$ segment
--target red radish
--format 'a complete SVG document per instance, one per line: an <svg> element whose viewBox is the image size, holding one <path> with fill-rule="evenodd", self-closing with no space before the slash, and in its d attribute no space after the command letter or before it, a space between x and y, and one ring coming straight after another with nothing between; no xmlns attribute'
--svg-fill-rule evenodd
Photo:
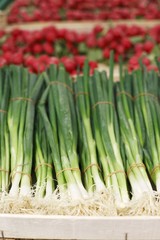
<svg viewBox="0 0 160 240"><path fill-rule="evenodd" d="M129 68L132 69L139 67L139 59L143 59L143 63L148 66L152 65L152 64L145 54L151 52L154 46L158 46L159 40L160 42L159 35L160 28L157 26L150 29L140 27L135 25L133 26L126 26L125 24L110 28L106 33L101 31L103 28L97 27L88 33L83 32L79 33L75 31L63 29L57 29L52 26L39 30L34 31L20 30L16 29L10 32L0 32L2 36L0 43L1 50L0 55L1 60L4 59L2 64L23 64L29 68L33 72L37 72L47 67L51 64L56 64L61 61L65 64L70 73L74 73L78 66L81 70L84 63L85 57L80 55L87 53L91 49L99 54L102 61L109 59L111 49L115 51L115 61L118 61L121 54L125 62L129 58ZM130 37L130 31L135 34L135 40ZM93 68L97 65L94 61Z"/></svg>
<svg viewBox="0 0 160 240"><path fill-rule="evenodd" d="M12 57L13 53L9 51L8 51L4 53L3 56L7 62L7 64L13 63L12 62Z"/></svg>
<svg viewBox="0 0 160 240"><path fill-rule="evenodd" d="M160 17L158 1L149 1L145 0L141 1L137 0L129 0L131 1L123 0L111 0L113 1L105 0L101 0L97 1L89 0L85 1L79 0L57 0L59 1L51 0L46 0L48 1L40 0L29 1L15 0L10 10L8 17L8 22L11 23L19 22L42 21L70 20L98 20L117 19L115 20L122 19L131 19L139 17L149 19L160 19ZM100 32L101 29L97 27L96 31Z"/></svg>
<svg viewBox="0 0 160 240"><path fill-rule="evenodd" d="M122 54L125 52L125 49L123 45L118 45L116 49L117 53Z"/></svg>
<svg viewBox="0 0 160 240"><path fill-rule="evenodd" d="M154 65L149 65L148 67L147 65L147 70L151 71L150 70L158 71L158 67Z"/></svg>
<svg viewBox="0 0 160 240"><path fill-rule="evenodd" d="M144 49L144 45L141 43L137 43L135 46L135 52L138 53L142 53Z"/></svg>
<svg viewBox="0 0 160 240"><path fill-rule="evenodd" d="M42 45L37 43L38 44L34 44L32 48L32 50L34 54L38 54L42 53L43 49Z"/></svg>
<svg viewBox="0 0 160 240"><path fill-rule="evenodd" d="M106 41L105 37L102 37L98 39L97 42L98 47L103 48L106 46Z"/></svg>
<svg viewBox="0 0 160 240"><path fill-rule="evenodd" d="M93 32L96 34L101 33L103 31L103 27L101 25L97 25L93 28Z"/></svg>
<svg viewBox="0 0 160 240"><path fill-rule="evenodd" d="M96 62L92 61L91 62L90 60L89 65L91 68L92 69L94 69L98 67L98 64Z"/></svg>
<svg viewBox="0 0 160 240"><path fill-rule="evenodd" d="M77 37L77 33L74 31L66 31L65 35L65 39L70 42L75 42L75 41Z"/></svg>
<svg viewBox="0 0 160 240"><path fill-rule="evenodd" d="M146 41L144 44L144 48L143 46L144 50L145 51L148 53L150 53L154 47L154 46L153 42L149 41Z"/></svg>
<svg viewBox="0 0 160 240"><path fill-rule="evenodd" d="M75 61L71 59L61 59L61 60L65 67L68 72L73 72L71 71L75 70L76 64L75 66Z"/></svg>
<svg viewBox="0 0 160 240"><path fill-rule="evenodd" d="M28 66L32 66L35 60L36 62L36 59L32 56L28 56L25 60L25 65Z"/></svg>
<svg viewBox="0 0 160 240"><path fill-rule="evenodd" d="M43 44L43 49L47 54L52 55L54 51L54 49L52 45L49 43L47 42Z"/></svg>
<svg viewBox="0 0 160 240"><path fill-rule="evenodd" d="M23 54L21 53L16 53L12 55L12 63L18 65L22 65L23 63Z"/></svg>
<svg viewBox="0 0 160 240"><path fill-rule="evenodd" d="M0 56L0 67L2 67L7 64L7 60L4 58Z"/></svg>
<svg viewBox="0 0 160 240"><path fill-rule="evenodd" d="M147 66L148 66L152 63L151 62L147 57L145 57L142 59L142 63L146 65Z"/></svg>
<svg viewBox="0 0 160 240"><path fill-rule="evenodd" d="M107 58L107 60L110 56L110 51L107 47L105 50L104 48L103 54L104 58Z"/></svg>
<svg viewBox="0 0 160 240"><path fill-rule="evenodd" d="M106 44L111 43L114 38L113 34L109 31L106 35L105 38Z"/></svg>
<svg viewBox="0 0 160 240"><path fill-rule="evenodd" d="M77 42L79 43L85 41L86 41L87 35L86 33L81 33L77 35Z"/></svg>
<svg viewBox="0 0 160 240"><path fill-rule="evenodd" d="M129 63L131 65L135 65L139 64L138 60L140 60L135 56L134 56L130 58Z"/></svg>
<svg viewBox="0 0 160 240"><path fill-rule="evenodd" d="M49 57L49 64L59 64L59 59L55 57L51 57L50 59Z"/></svg>
<svg viewBox="0 0 160 240"><path fill-rule="evenodd" d="M126 37L122 39L122 44L126 50L130 48L131 48L132 44L130 40Z"/></svg>
<svg viewBox="0 0 160 240"><path fill-rule="evenodd" d="M97 43L96 37L92 34L90 35L89 35L86 41L87 46L91 48L96 47Z"/></svg>
<svg viewBox="0 0 160 240"><path fill-rule="evenodd" d="M45 34L45 38L48 42L52 42L57 39L55 38L57 37L55 31L47 31Z"/></svg>
<svg viewBox="0 0 160 240"><path fill-rule="evenodd" d="M74 56L74 59L76 63L76 65L81 67L81 69L83 65L86 58L85 56Z"/></svg>
<svg viewBox="0 0 160 240"><path fill-rule="evenodd" d="M4 30L0 30L0 38L2 38L6 33Z"/></svg>

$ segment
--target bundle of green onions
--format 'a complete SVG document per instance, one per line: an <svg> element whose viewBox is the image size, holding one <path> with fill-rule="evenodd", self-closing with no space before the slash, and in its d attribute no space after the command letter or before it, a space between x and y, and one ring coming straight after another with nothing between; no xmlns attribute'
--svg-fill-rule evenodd
<svg viewBox="0 0 160 240"><path fill-rule="evenodd" d="M131 187L131 191L134 197L138 198L143 195L144 192L151 193L152 191L152 187L146 172L145 166L143 162L143 154L137 130L140 126L139 127L139 122L137 118L137 111L134 112L134 103L132 95L132 80L131 76L126 73L125 76L122 76L122 71L120 71L120 83L116 84L116 99L119 123L121 135L123 147L122 150L124 151L123 155L124 165ZM143 132L143 126L142 129ZM134 122L135 119L135 124Z"/></svg>
<svg viewBox="0 0 160 240"><path fill-rule="evenodd" d="M113 188L114 195L117 202L122 203L120 202L127 203L129 200L129 196L127 186L126 176L125 169L122 158L120 148L120 136L117 115L114 102L113 79L113 55L110 62L110 79L108 79L105 72L100 73L96 69L95 74L91 77L90 86L90 94L92 106L93 125L96 142L99 155L99 159L103 168L103 172L105 183L108 189Z"/></svg>
<svg viewBox="0 0 160 240"><path fill-rule="evenodd" d="M32 179L31 172L33 161L33 129L34 125L35 105L41 89L43 83L43 79L42 75L38 76L31 74L25 68L14 66L10 66L8 70L10 77L9 76L10 88L10 94L8 116L8 123L10 139L10 149L11 157L10 162L11 174L10 172L11 180L10 195L16 196L20 191L20 195L28 195L31 190L31 181Z"/></svg>
<svg viewBox="0 0 160 240"><path fill-rule="evenodd" d="M56 71L58 70L52 65L48 71L49 73L45 78L49 87L42 97L39 105L39 109L45 126L49 142L54 158L53 162L58 183L59 188L66 188L72 199L80 199L81 197L86 198L88 194L84 187L82 183L81 174L79 166L79 161L77 151L77 123L73 97L72 82L71 78L68 76L63 67L60 67L59 72ZM48 114L44 104L47 102L48 106Z"/></svg>
<svg viewBox="0 0 160 240"><path fill-rule="evenodd" d="M75 85L76 110L77 110L79 134L80 138L79 139L80 145L79 149L82 168L82 173L84 173L85 186L90 193L92 193L92 191L96 191L101 192L106 191L106 188L100 172L99 167L96 150L96 143L93 134L91 126L91 120L92 120L90 104L89 93L89 72L88 65L86 65L84 69L84 72L83 76L78 76L76 81L74 85Z"/></svg>
<svg viewBox="0 0 160 240"><path fill-rule="evenodd" d="M147 73L144 68L144 74L141 69L133 74L133 85L134 105L134 109L136 118L135 119L135 123L137 127L137 131L143 151L144 157L145 166L146 166L150 177L153 181L156 186L157 191L160 191L160 151L159 147L160 141L160 108L158 96L159 92L159 82L158 75L153 71Z"/></svg>
<svg viewBox="0 0 160 240"><path fill-rule="evenodd" d="M32 195L42 199L49 198L56 193L57 199L69 196L70 202L88 201L96 196L113 195L117 206L127 206L131 198L139 199L146 193L154 198L154 191L160 192L160 152L159 148L160 138L160 109L159 96L160 78L157 72L153 71L147 72L145 68L139 69L132 73L124 72L120 63L120 82L114 84L113 73L113 54L110 60L110 71L109 76L104 72L95 71L93 75L89 76L89 67L86 63L82 74L78 74L74 82L62 66L51 65L47 71L39 75L30 74L27 69L15 66L7 67L0 69L0 168L0 186L1 192L8 192L10 196L31 196L31 186L35 187Z"/></svg>
<svg viewBox="0 0 160 240"><path fill-rule="evenodd" d="M35 196L42 197L50 197L53 193L55 189L55 185L53 173L53 164L52 166L53 161L53 157L50 146L49 146L45 129L42 119L39 113L37 111L36 116L36 124L35 129L36 127L35 134L35 165L36 183Z"/></svg>

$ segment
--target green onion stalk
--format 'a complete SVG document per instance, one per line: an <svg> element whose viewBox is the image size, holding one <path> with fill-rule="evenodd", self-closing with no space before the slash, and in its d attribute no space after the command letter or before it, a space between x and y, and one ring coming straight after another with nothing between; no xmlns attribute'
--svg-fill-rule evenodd
<svg viewBox="0 0 160 240"><path fill-rule="evenodd" d="M10 151L9 134L7 120L7 116L9 101L9 75L7 69L8 68L1 68L0 71L0 191L3 193L8 192L10 181Z"/></svg>
<svg viewBox="0 0 160 240"><path fill-rule="evenodd" d="M98 161L96 148L96 144L95 140L93 136L93 132L91 124L91 111L90 107L89 90L89 68L87 62L85 64L83 75L83 76L78 75L77 80L74 84L74 86L76 97L76 108L78 119L79 138L80 144L81 157L82 167L82 171L84 174L84 180L86 187L87 190L91 193L93 190L98 192L102 192L106 191L106 187L103 181L98 165L99 165Z"/></svg>
<svg viewBox="0 0 160 240"><path fill-rule="evenodd" d="M153 71L147 72L146 69L142 69L135 72L133 76L134 78L133 84L134 90L134 99L135 111L136 119L139 119L139 126L137 123L136 126L138 126L137 131L143 150L145 164L147 168L149 174L155 185L158 192L160 191L160 147L159 149L160 143L160 106L158 98L159 94L159 81L158 74Z"/></svg>
<svg viewBox="0 0 160 240"><path fill-rule="evenodd" d="M61 174L57 174L62 171L62 165L60 157L60 153L58 137L57 132L57 126L56 117L55 113L54 102L51 101L49 105L48 101L48 97L52 99L52 95L50 91L50 94L49 91L50 87L48 85L45 91L44 91L42 96L38 103L38 111L40 114L46 134L47 139L46 139L49 146L50 146L52 157L52 163L54 167L56 176L56 180L58 185L58 189L60 193L63 193L66 189L66 182L63 173ZM55 72L56 71L53 71L53 77ZM47 78L47 75L46 74L45 79ZM40 146L41 148L44 146Z"/></svg>
<svg viewBox="0 0 160 240"><path fill-rule="evenodd" d="M72 86L72 81L62 66L60 66L57 78L57 81L50 79L50 91L52 91L54 98L53 100L55 104L55 108L57 117L58 128L59 134L59 140L61 155L62 162L62 166L64 170L64 175L70 192L73 198L77 198L79 194L84 198L88 197L87 191L85 189L82 183L81 174L79 166L79 160L77 152L77 122L75 109L74 102L74 94Z"/></svg>
<svg viewBox="0 0 160 240"><path fill-rule="evenodd" d="M10 100L8 114L8 122L10 139L11 157L11 182L10 195L18 196L18 193L23 196L30 194L31 190L31 172L33 160L33 137L34 123L35 107L37 99L43 83L43 79L42 75L38 76L33 74L30 74L27 69L20 67L16 66L12 66L9 68L10 76L10 87L11 91L10 96Z"/></svg>
<svg viewBox="0 0 160 240"><path fill-rule="evenodd" d="M50 197L53 193L55 189L54 177L53 172L53 158L50 146L48 143L45 129L42 118L41 117L39 112L37 111L36 121L35 140L35 165L36 183L35 196L44 197Z"/></svg>
<svg viewBox="0 0 160 240"><path fill-rule="evenodd" d="M113 60L111 55L110 66L110 79L108 79L106 73L104 72L101 73L96 70L90 82L90 94L92 106L92 111L94 131L95 135L96 143L101 163L103 169L103 173L106 186L112 190L114 194L117 204L126 203L129 201L129 198L127 186L126 176L120 149L120 139L119 128L118 124L117 115L114 103L113 78Z"/></svg>
<svg viewBox="0 0 160 240"><path fill-rule="evenodd" d="M61 66L58 72L55 66L51 66L48 71L48 75L46 75L46 81L48 85L48 115L47 117L50 124L51 129L53 129L50 134L48 130L48 140L49 138L49 134L51 135L50 138L54 138L57 144L59 155L57 160L55 162L55 156L54 159L55 169L57 180L63 178L63 184L65 184L70 195L73 200L89 197L82 183L80 170L79 165L79 161L77 151L77 141L76 118L73 99L72 92L73 94L72 86L72 82L66 73L63 67ZM58 187L62 185L62 183L58 183ZM49 142L53 145L53 143ZM53 149L54 152L54 146Z"/></svg>
<svg viewBox="0 0 160 240"><path fill-rule="evenodd" d="M88 146L87 137L85 133L85 129L84 128L81 124L81 120L79 115L77 111L78 129L78 149L80 161L80 166L82 174L82 179L84 183L84 185L90 197L91 196L92 196L95 190L95 186L94 181L92 174L92 167L89 166L92 166L90 159L90 154ZM97 166L99 165L94 165Z"/></svg>
<svg viewBox="0 0 160 240"><path fill-rule="evenodd" d="M134 122L134 106L132 94L132 80L129 74L126 72L124 76L122 76L122 69L120 65L120 83L116 85L116 96L117 108L121 134L122 144L124 148L124 153L125 159L124 163L127 175L132 189L132 193L135 198L138 198L142 196L144 192L151 193L152 191L152 187L147 174L145 167L143 163L143 154L139 138L137 132L137 128Z"/></svg>

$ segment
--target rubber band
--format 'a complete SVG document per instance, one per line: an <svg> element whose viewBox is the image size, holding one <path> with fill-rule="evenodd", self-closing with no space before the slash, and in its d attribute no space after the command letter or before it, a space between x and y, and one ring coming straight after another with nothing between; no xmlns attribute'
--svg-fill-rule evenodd
<svg viewBox="0 0 160 240"><path fill-rule="evenodd" d="M160 164L156 165L151 171L150 174L151 176L154 175L157 170L160 169Z"/></svg>
<svg viewBox="0 0 160 240"><path fill-rule="evenodd" d="M13 101L18 101L19 100L31 102L33 104L35 104L33 100L34 99L29 98L17 97L16 98L12 98L10 99L11 103Z"/></svg>
<svg viewBox="0 0 160 240"><path fill-rule="evenodd" d="M20 164L16 165L12 171L11 170L10 177L13 178L14 173L17 172L17 168L20 167L22 167L29 164L30 163L23 163L25 164Z"/></svg>
<svg viewBox="0 0 160 240"><path fill-rule="evenodd" d="M134 97L129 93L125 91L121 91L117 93L117 96L119 96L123 94L127 96L132 100L134 100Z"/></svg>
<svg viewBox="0 0 160 240"><path fill-rule="evenodd" d="M100 172L101 170L98 164L94 163L92 164L91 164L84 169L83 173L84 173L90 168L94 166L96 166Z"/></svg>
<svg viewBox="0 0 160 240"><path fill-rule="evenodd" d="M44 165L51 168L52 170L53 166L51 164L47 163L43 162L45 163L42 163L36 166L35 171L36 172L39 168L40 167Z"/></svg>
<svg viewBox="0 0 160 240"><path fill-rule="evenodd" d="M18 171L17 171L11 176L12 180L17 173L19 174L28 176L30 178L30 182L32 182L32 178L30 174L24 172Z"/></svg>
<svg viewBox="0 0 160 240"><path fill-rule="evenodd" d="M100 101L96 103L95 103L92 108L95 109L96 107L97 106L101 104L107 104L113 106L111 107L115 107L113 103L112 102L104 101Z"/></svg>
<svg viewBox="0 0 160 240"><path fill-rule="evenodd" d="M110 177L112 177L112 175L120 173L123 173L126 177L126 174L124 170L118 170L116 171L115 171L111 173L106 176L106 179Z"/></svg>
<svg viewBox="0 0 160 240"><path fill-rule="evenodd" d="M9 171L4 169L0 168L0 172L4 172L9 173Z"/></svg>
<svg viewBox="0 0 160 240"><path fill-rule="evenodd" d="M49 85L59 85L63 86L70 91L73 96L74 94L74 90L73 92L72 88L70 88L67 84L57 81L53 81L49 82Z"/></svg>
<svg viewBox="0 0 160 240"><path fill-rule="evenodd" d="M69 170L74 171L80 171L80 169L78 168L66 168L64 169L63 169L56 174L57 177L62 173L65 171Z"/></svg>
<svg viewBox="0 0 160 240"><path fill-rule="evenodd" d="M132 169L137 168L144 168L145 170L145 165L142 163L133 163L132 165L131 163L131 167L130 165L127 171L127 176L129 176L130 172L131 174Z"/></svg>
<svg viewBox="0 0 160 240"><path fill-rule="evenodd" d="M13 173L18 167L22 167L29 164L30 163L23 163L25 164L20 164L16 165L12 171Z"/></svg>
<svg viewBox="0 0 160 240"><path fill-rule="evenodd" d="M0 112L3 113L7 114L7 111L6 111L2 109L0 109Z"/></svg>
<svg viewBox="0 0 160 240"><path fill-rule="evenodd" d="M81 95L88 95L88 92L79 92L75 95L75 99L76 98Z"/></svg>
<svg viewBox="0 0 160 240"><path fill-rule="evenodd" d="M140 97L142 96L146 96L153 97L153 99L157 102L158 102L158 98L154 95L150 93L144 93L146 92L142 93L141 93L135 96L134 99L135 100L136 100Z"/></svg>

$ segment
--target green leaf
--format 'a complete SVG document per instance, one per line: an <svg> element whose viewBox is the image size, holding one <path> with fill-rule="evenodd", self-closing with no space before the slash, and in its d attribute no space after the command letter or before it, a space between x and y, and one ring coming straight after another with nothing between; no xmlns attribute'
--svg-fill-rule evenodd
<svg viewBox="0 0 160 240"><path fill-rule="evenodd" d="M103 59L103 57L102 50L100 49L89 49L88 53L88 57L89 61L99 61Z"/></svg>
<svg viewBox="0 0 160 240"><path fill-rule="evenodd" d="M86 43L82 42L78 45L78 49L79 53L87 53L87 48Z"/></svg>

